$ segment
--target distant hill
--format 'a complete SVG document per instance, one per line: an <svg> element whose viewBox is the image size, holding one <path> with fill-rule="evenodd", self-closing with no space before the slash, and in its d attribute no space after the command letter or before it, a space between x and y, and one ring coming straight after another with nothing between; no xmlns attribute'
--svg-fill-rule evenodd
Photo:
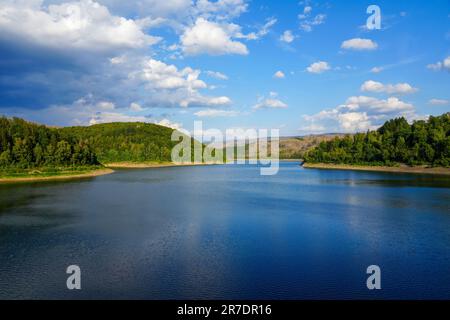
<svg viewBox="0 0 450 320"><path fill-rule="evenodd" d="M295 137L280 137L280 159L303 159L305 154L310 150L317 146L322 142L330 141L338 137L342 137L346 135L340 134L323 134L321 135L314 135Z"/></svg>
<svg viewBox="0 0 450 320"><path fill-rule="evenodd" d="M314 135L294 137L279 137L279 158L284 160L303 159L304 155L313 148L318 146L322 142L331 141L337 137L341 137L346 136L343 134L324 134L320 135ZM257 149L255 145L259 142L256 140L245 143L245 150L246 158L249 158L248 151L253 147L255 151ZM268 146L268 152L270 152L271 147L271 143L269 139ZM230 148L226 148L227 151Z"/></svg>

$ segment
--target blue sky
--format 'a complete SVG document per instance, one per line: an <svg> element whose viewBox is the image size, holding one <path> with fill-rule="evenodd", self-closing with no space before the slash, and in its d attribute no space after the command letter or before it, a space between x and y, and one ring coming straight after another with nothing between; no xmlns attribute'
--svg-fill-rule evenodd
<svg viewBox="0 0 450 320"><path fill-rule="evenodd" d="M55 1L27 0L0 0L0 113L52 125L85 125L115 121L143 121L192 130L195 120L203 120L205 128L279 128L282 135L299 135L329 132L353 132L376 128L389 118L404 116L410 121L450 111L450 0L421 1L406 0L388 1L341 1L151 0L131 1L107 0ZM366 28L367 7L373 4L379 6L381 13L381 29L370 30Z"/></svg>

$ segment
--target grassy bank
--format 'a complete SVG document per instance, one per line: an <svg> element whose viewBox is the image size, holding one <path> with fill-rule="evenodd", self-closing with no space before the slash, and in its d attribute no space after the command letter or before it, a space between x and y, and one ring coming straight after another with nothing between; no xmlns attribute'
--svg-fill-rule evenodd
<svg viewBox="0 0 450 320"><path fill-rule="evenodd" d="M105 167L115 169L113 168L121 169L119 168L128 169L132 169L155 168L170 167L191 166L212 165L215 163L194 163L178 164L171 162L117 162L113 163L109 163L105 164Z"/></svg>
<svg viewBox="0 0 450 320"><path fill-rule="evenodd" d="M315 163L306 163L302 166L305 168L317 169L340 170L346 170L369 171L382 172L405 173L425 174L444 175L450 175L450 168L438 167L414 166L409 166L403 165L394 167L384 166L373 166L353 165L337 164Z"/></svg>
<svg viewBox="0 0 450 320"><path fill-rule="evenodd" d="M213 163L197 163L177 164L170 162L118 162L116 163L110 163L100 166L74 167L41 168L37 169L18 169L16 168L0 169L0 184L4 183L27 182L60 180L86 178L109 174L114 172L114 169L135 169L154 168L173 167L190 166L213 165Z"/></svg>
<svg viewBox="0 0 450 320"><path fill-rule="evenodd" d="M50 168L28 169L19 169L9 168L0 170L0 183L29 182L74 179L93 177L112 173L114 170L101 166L89 166L85 167L76 167L72 168L62 167Z"/></svg>

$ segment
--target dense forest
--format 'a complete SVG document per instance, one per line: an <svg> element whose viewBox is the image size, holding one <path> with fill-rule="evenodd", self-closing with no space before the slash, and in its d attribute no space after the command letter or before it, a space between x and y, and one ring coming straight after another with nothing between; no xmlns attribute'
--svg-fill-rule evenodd
<svg viewBox="0 0 450 320"><path fill-rule="evenodd" d="M68 127L60 129L63 137L75 137L82 141L86 141L93 149L101 163L124 162L162 162L171 161L171 149L179 142L172 142L171 137L173 129L155 124L145 123L107 123L83 127Z"/></svg>
<svg viewBox="0 0 450 320"><path fill-rule="evenodd" d="M109 123L83 127L50 128L43 125L34 124L18 118L12 118L0 117L0 169L25 169L55 167L67 167L88 166L118 162L170 162L172 149L180 141L170 141L174 129L150 123ZM193 139L192 148L197 143Z"/></svg>
<svg viewBox="0 0 450 320"><path fill-rule="evenodd" d="M170 141L173 129L153 124L143 123L115 123L101 124L85 127L50 128L32 123L16 118L9 119L2 116L0 120L0 167L12 166L23 168L29 168L45 166L94 165L100 162L105 163L126 161L135 162L153 161L158 162L171 161L171 151L173 146L178 143Z"/></svg>
<svg viewBox="0 0 450 320"><path fill-rule="evenodd" d="M9 119L1 116L0 121L0 168L16 168L25 169L41 167L72 166L86 166L99 164L95 154L86 141L67 135L63 135L59 129L46 127L46 126L34 124L21 119L15 118Z"/></svg>
<svg viewBox="0 0 450 320"><path fill-rule="evenodd" d="M399 118L388 121L376 131L371 131L341 138L337 138L331 141L321 143L315 148L307 153L305 157L305 162L317 163L355 164L368 165L393 165L400 164L417 165L450 166L450 112L438 117L431 116L427 121L416 121L411 125L403 118Z"/></svg>

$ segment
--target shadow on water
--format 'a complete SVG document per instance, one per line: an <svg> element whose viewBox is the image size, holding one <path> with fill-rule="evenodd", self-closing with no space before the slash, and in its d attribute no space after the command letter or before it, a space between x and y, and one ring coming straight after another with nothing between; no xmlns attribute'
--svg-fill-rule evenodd
<svg viewBox="0 0 450 320"><path fill-rule="evenodd" d="M34 201L42 197L46 196L42 194L23 194L25 193L4 194L0 189L0 215L7 213L14 208L25 207L29 205Z"/></svg>
<svg viewBox="0 0 450 320"><path fill-rule="evenodd" d="M29 227L41 229L46 228L58 227L72 223L77 217L78 213L69 207L62 207L58 204L65 199L70 199L70 190L79 188L83 184L88 185L92 179L80 179L82 180L46 181L26 183L19 183L0 185L0 226L1 236L5 236L13 225L18 231Z"/></svg>
<svg viewBox="0 0 450 320"><path fill-rule="evenodd" d="M370 177L369 174L363 178L359 177L354 179L353 177L348 178L322 179L322 182L327 183L342 184L352 186L365 186L388 187L413 187L436 188L450 188L450 177L446 176L419 175L417 174L395 174L377 173L375 177Z"/></svg>

